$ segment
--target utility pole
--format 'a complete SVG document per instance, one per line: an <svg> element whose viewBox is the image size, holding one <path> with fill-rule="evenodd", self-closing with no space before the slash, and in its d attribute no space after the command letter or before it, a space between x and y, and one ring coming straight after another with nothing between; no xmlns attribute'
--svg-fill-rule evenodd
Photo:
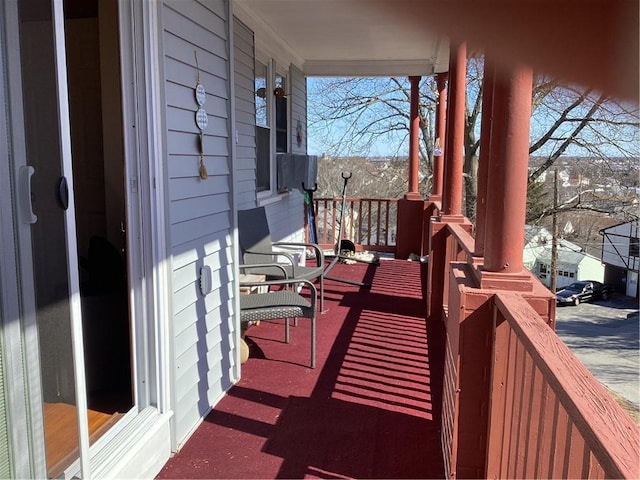
<svg viewBox="0 0 640 480"><path fill-rule="evenodd" d="M553 209L552 222L552 241L551 260L550 273L551 277L550 282L550 291L555 292L557 288L557 255L558 233L557 208L558 206L558 172L555 168L554 173Z"/></svg>

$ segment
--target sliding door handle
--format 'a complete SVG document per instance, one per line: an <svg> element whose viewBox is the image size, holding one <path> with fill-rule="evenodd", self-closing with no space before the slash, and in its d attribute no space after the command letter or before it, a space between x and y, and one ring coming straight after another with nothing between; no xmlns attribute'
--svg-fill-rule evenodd
<svg viewBox="0 0 640 480"><path fill-rule="evenodd" d="M37 217L34 213L32 207L31 177L36 172L33 166L23 166L19 168L18 195L22 219L26 223L33 224L37 222Z"/></svg>
<svg viewBox="0 0 640 480"><path fill-rule="evenodd" d="M58 181L57 193L58 199L59 204L63 210L67 210L69 203L69 193L67 181L66 177L62 176Z"/></svg>

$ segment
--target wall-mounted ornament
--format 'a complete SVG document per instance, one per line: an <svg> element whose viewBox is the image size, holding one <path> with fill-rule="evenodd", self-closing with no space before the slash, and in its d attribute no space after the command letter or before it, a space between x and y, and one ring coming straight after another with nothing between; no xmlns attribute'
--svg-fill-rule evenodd
<svg viewBox="0 0 640 480"><path fill-rule="evenodd" d="M195 97L197 105L201 107L206 103L206 93L205 89L203 85L199 83L199 79L198 78L198 82L195 88Z"/></svg>
<svg viewBox="0 0 640 480"><path fill-rule="evenodd" d="M201 130L205 130L208 124L208 116L206 110L202 108L200 108L196 111L196 115L195 119L197 127Z"/></svg>
<svg viewBox="0 0 640 480"><path fill-rule="evenodd" d="M194 53L197 75L194 91L195 100L198 107L195 113L195 123L199 130L199 137L198 141L199 149L199 177L203 180L208 179L208 174L204 160L204 131L208 124L208 116L206 111L203 107L206 102L206 91L200 80L200 73L197 53L194 49Z"/></svg>

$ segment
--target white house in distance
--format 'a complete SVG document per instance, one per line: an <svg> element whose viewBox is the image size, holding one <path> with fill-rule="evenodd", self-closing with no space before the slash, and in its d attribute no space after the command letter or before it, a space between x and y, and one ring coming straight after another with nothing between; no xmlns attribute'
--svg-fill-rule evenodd
<svg viewBox="0 0 640 480"><path fill-rule="evenodd" d="M582 247L561 238L558 240L557 257L557 273L556 286L560 288L578 280L589 280L604 281L604 267L599 259L582 251ZM523 262L526 268L539 277L542 283L549 287L551 283L552 244L553 236L546 228L526 225L525 230L525 243L523 255Z"/></svg>
<svg viewBox="0 0 640 480"><path fill-rule="evenodd" d="M605 282L612 284L619 291L623 292L630 297L638 298L638 280L640 264L639 221L636 220L619 224L599 231L603 235L602 254L602 261L605 266Z"/></svg>
<svg viewBox="0 0 640 480"><path fill-rule="evenodd" d="M593 280L602 282L604 277L604 267L598 258L583 252L576 252L562 249L558 249L557 262L557 274L556 287L560 288L579 280ZM545 247L536 260L533 270L544 284L549 287L551 283L550 279L551 263L552 256L551 247Z"/></svg>

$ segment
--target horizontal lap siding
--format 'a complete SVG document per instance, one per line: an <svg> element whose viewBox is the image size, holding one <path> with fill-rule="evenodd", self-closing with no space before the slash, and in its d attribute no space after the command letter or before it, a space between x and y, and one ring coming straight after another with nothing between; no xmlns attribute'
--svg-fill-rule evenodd
<svg viewBox="0 0 640 480"><path fill-rule="evenodd" d="M179 444L183 442L233 382L234 344L234 316L230 283L232 278L231 211L231 168L230 164L228 31L226 6L223 0L165 0L163 10L163 35L167 132L167 166L170 200L169 211L173 274L173 312L176 407L176 436ZM207 112L208 124L203 133L203 152L208 178L203 181L199 176L200 148L199 131L195 122L196 103L194 93L198 78L206 92L206 102L203 107ZM199 285L200 270L205 265L212 269L212 292L203 297Z"/></svg>
<svg viewBox="0 0 640 480"><path fill-rule="evenodd" d="M254 41L253 32L235 18L234 23L234 76L235 98L235 134L236 147L234 164L234 188L238 210L248 209L256 206L256 152L255 129L254 80Z"/></svg>

